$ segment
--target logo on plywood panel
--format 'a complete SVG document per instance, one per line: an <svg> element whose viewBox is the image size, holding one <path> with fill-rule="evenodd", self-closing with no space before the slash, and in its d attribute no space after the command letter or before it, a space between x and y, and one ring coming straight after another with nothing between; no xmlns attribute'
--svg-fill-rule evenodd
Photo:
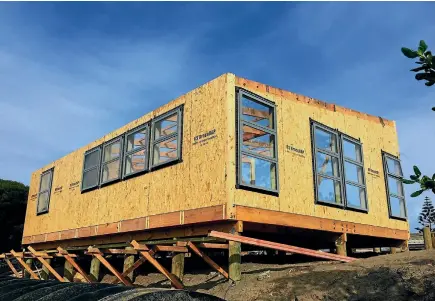
<svg viewBox="0 0 435 301"><path fill-rule="evenodd" d="M379 177L379 171L374 170L370 168L368 168L368 172L369 174L374 176Z"/></svg>
<svg viewBox="0 0 435 301"><path fill-rule="evenodd" d="M202 146L208 144L209 141L217 137L216 132L216 128L205 133L195 136L194 139L193 145L197 145L198 144Z"/></svg>
<svg viewBox="0 0 435 301"><path fill-rule="evenodd" d="M291 145L286 145L286 148L287 152L290 152L299 156L304 157L305 157L305 150L300 148L297 148Z"/></svg>
<svg viewBox="0 0 435 301"><path fill-rule="evenodd" d="M73 189L79 186L80 182L81 181L78 181L71 183L69 187L69 189Z"/></svg>

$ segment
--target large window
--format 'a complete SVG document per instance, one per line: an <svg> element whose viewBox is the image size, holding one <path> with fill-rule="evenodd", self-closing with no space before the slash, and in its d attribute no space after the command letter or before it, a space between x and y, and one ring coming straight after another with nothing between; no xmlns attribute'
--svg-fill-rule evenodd
<svg viewBox="0 0 435 301"><path fill-rule="evenodd" d="M403 184L402 182L403 176L400 162L397 157L384 152L383 153L384 174L386 182L389 211L390 217L405 219L407 218L406 206L404 194Z"/></svg>
<svg viewBox="0 0 435 301"><path fill-rule="evenodd" d="M122 145L122 138L117 138L113 140L108 142L103 145L103 153L101 167L101 184L105 184L120 179L120 168Z"/></svg>
<svg viewBox="0 0 435 301"><path fill-rule="evenodd" d="M151 158L150 162L151 168L153 168L173 162L181 160L181 135L182 131L181 127L182 123L182 108L180 107L161 116L153 120L151 130L152 135Z"/></svg>
<svg viewBox="0 0 435 301"><path fill-rule="evenodd" d="M367 209L367 202L363 160L362 146L360 142L350 137L335 130L312 121L313 151L313 159L315 175L315 180L316 202L320 203L366 211Z"/></svg>
<svg viewBox="0 0 435 301"><path fill-rule="evenodd" d="M100 167L101 157L101 148L100 146L86 152L84 156L83 172L82 179L82 191L93 188L97 187L99 184Z"/></svg>
<svg viewBox="0 0 435 301"><path fill-rule="evenodd" d="M237 174L238 182L238 186L278 193L278 167L276 129L276 109L273 103L243 90L239 89L237 94L238 98L238 170Z"/></svg>
<svg viewBox="0 0 435 301"><path fill-rule="evenodd" d="M144 125L125 134L125 142L124 161L123 176L125 177L133 175L143 171L147 170L148 166L148 125Z"/></svg>
<svg viewBox="0 0 435 301"><path fill-rule="evenodd" d="M37 204L37 215L41 214L46 213L49 211L49 207L51 191L53 175L53 169L51 169L46 171L41 174L40 184L39 188Z"/></svg>

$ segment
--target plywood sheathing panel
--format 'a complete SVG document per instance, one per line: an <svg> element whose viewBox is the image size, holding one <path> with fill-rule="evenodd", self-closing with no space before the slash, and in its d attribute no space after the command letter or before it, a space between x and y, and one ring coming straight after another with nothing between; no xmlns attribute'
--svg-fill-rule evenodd
<svg viewBox="0 0 435 301"><path fill-rule="evenodd" d="M117 222L166 213L224 204L227 202L225 176L225 169L227 144L226 107L226 79L229 75L225 74L182 96L99 139L34 172L31 177L29 198L24 229L24 237L69 230L79 229L75 236L94 235L105 232L104 228L91 228L96 225L111 224L113 228ZM182 162L135 177L84 193L80 192L84 152L116 137L180 105L184 105L183 124ZM44 171L54 166L54 173L49 213L36 216L36 206L40 175ZM204 143L194 145L194 137L216 129L214 138ZM148 220L141 220L142 227L148 228ZM122 225L120 231L129 231L127 224L123 230ZM177 222L183 222L184 215L181 215ZM56 234L50 234L49 239L55 239ZM72 238L73 234L65 232L67 236ZM60 191L55 192L55 188L63 187Z"/></svg>
<svg viewBox="0 0 435 301"><path fill-rule="evenodd" d="M309 97L298 94L273 87L257 82L239 77L237 77L235 82L236 86L255 92L272 95L278 97L282 97L287 100L294 101L307 104L311 106L339 113L350 116L355 116L362 119L369 120L379 123L387 125L394 126L394 121L388 120L381 117L375 116L354 110L329 103Z"/></svg>
<svg viewBox="0 0 435 301"><path fill-rule="evenodd" d="M396 129L394 121L390 121L319 101L258 83L236 77L236 85L273 102L277 105L277 118L279 169L279 177L280 185L279 196L268 195L240 189L234 191L234 204L239 205L325 218L405 230L409 227L407 222L389 218L382 162L381 149L395 155L399 155ZM369 213L363 213L315 204L312 158L310 118L360 140L363 146ZM305 151L303 155L286 150L288 145ZM378 177L368 173L368 168L378 171Z"/></svg>

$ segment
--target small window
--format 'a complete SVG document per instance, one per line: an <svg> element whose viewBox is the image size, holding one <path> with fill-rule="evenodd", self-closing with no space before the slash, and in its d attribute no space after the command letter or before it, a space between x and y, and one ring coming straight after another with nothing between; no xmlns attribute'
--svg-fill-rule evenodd
<svg viewBox="0 0 435 301"><path fill-rule="evenodd" d="M84 158L82 181L82 186L81 184L82 191L96 187L99 185L100 166L101 154L101 146L90 150L85 153Z"/></svg>
<svg viewBox="0 0 435 301"><path fill-rule="evenodd" d="M344 206L341 167L341 161L338 143L339 139L336 131L327 128L315 123L312 128L314 140L313 142L314 158L315 158L314 163L316 175L315 176L317 198L317 202L322 203L327 203L342 206Z"/></svg>
<svg viewBox="0 0 435 301"><path fill-rule="evenodd" d="M358 209L367 210L367 206L366 189L364 171L362 148L361 144L356 140L342 134L342 143L343 153L345 188L347 207L350 207Z"/></svg>
<svg viewBox="0 0 435 301"><path fill-rule="evenodd" d="M117 138L113 140L103 144L103 153L101 167L101 184L105 184L120 179L120 168L122 145L122 138Z"/></svg>
<svg viewBox="0 0 435 301"><path fill-rule="evenodd" d="M37 203L37 215L45 213L48 213L49 209L50 198L51 192L53 173L53 169L51 169L46 171L41 174L40 184Z"/></svg>
<svg viewBox="0 0 435 301"><path fill-rule="evenodd" d="M182 106L157 118L152 121L151 134L152 142L150 164L152 169L153 168L173 162L179 161L181 159L182 115Z"/></svg>
<svg viewBox="0 0 435 301"><path fill-rule="evenodd" d="M149 126L145 125L137 129L132 130L125 135L124 157L124 161L123 176L125 177L133 175L143 171L146 171L148 167L147 159L148 157L148 127Z"/></svg>
<svg viewBox="0 0 435 301"><path fill-rule="evenodd" d="M383 152L384 172L386 185L389 210L390 217L403 219L407 219L407 213L403 185L402 181L403 175L400 162L397 157L395 157L387 153Z"/></svg>
<svg viewBox="0 0 435 301"><path fill-rule="evenodd" d="M277 193L278 191L278 164L277 151L276 108L274 103L240 89L238 91L238 137L239 141L238 146L238 186Z"/></svg>

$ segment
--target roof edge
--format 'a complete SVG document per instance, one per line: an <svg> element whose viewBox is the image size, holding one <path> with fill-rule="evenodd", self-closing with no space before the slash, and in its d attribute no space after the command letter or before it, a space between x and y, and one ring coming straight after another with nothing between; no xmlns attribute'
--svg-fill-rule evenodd
<svg viewBox="0 0 435 301"><path fill-rule="evenodd" d="M263 93L267 93L275 95L284 97L297 102L301 102L310 105L335 112L340 112L340 113L353 116L378 123L379 123L383 126L390 126L395 127L395 121L384 118L380 116L372 115L347 108L331 103L329 103L306 96L274 87L261 83L237 76L236 76L236 86L242 87L258 92Z"/></svg>

